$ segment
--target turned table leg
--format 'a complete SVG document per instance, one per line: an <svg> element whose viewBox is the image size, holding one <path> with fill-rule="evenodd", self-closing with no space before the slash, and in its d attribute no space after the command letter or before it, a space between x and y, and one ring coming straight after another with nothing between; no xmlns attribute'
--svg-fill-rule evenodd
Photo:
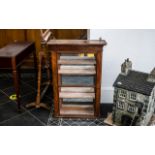
<svg viewBox="0 0 155 155"><path fill-rule="evenodd" d="M41 88L42 76L42 62L43 56L41 52L39 55L38 67L37 72L38 70L37 77L37 92L36 101L28 104L27 103L26 108L34 107L36 108L40 108L40 107L44 108L48 110L50 110L50 107L47 105L43 103L41 103L41 100L46 92L49 85L49 84L45 86L44 90L42 91L44 92L41 92Z"/></svg>
<svg viewBox="0 0 155 155"><path fill-rule="evenodd" d="M37 60L36 51L34 49L33 54L33 59L34 63L35 75L35 79L37 82L38 76L38 65Z"/></svg>
<svg viewBox="0 0 155 155"><path fill-rule="evenodd" d="M12 59L12 69L13 71L12 70L13 74L14 85L16 94L18 108L19 112L21 109L20 103L19 92L19 79L18 70L16 64L16 60L14 59Z"/></svg>

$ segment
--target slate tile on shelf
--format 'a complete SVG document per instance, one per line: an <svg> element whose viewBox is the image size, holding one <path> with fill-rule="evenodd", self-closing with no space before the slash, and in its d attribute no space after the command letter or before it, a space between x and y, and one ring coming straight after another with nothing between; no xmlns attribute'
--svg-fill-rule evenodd
<svg viewBox="0 0 155 155"><path fill-rule="evenodd" d="M25 111L24 109L21 109L21 112L18 112L17 106L16 102L7 102L9 103L2 104L0 107L0 122L2 122L11 118L15 116L19 115Z"/></svg>
<svg viewBox="0 0 155 155"><path fill-rule="evenodd" d="M3 126L43 126L44 124L43 123L39 121L27 112L23 113L23 114L13 118L9 120L4 122L1 124L0 125Z"/></svg>

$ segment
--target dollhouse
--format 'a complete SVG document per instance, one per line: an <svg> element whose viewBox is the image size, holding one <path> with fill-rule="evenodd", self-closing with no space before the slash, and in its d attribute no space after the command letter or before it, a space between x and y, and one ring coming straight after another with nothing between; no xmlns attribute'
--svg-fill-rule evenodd
<svg viewBox="0 0 155 155"><path fill-rule="evenodd" d="M132 63L128 58L121 66L121 71L113 85L114 87L114 103L112 116L113 120L113 123L117 125L146 125L148 124L154 112L155 106L155 67L149 74L133 70L132 69Z"/></svg>

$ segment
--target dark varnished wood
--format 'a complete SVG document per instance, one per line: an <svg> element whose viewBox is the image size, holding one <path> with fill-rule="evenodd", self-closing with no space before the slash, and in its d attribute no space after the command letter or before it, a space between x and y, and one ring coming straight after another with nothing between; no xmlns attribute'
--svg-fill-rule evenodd
<svg viewBox="0 0 155 155"><path fill-rule="evenodd" d="M35 47L34 43L32 42L13 42L15 43L11 43L7 45L0 49L0 68L9 68L11 65L11 58L15 58L15 61L17 66L21 64L22 62L23 64L23 60L27 58L32 51L34 51ZM7 61L8 63L5 62Z"/></svg>
<svg viewBox="0 0 155 155"><path fill-rule="evenodd" d="M19 89L19 75L18 70L19 72L19 68L25 59L32 53L34 53L34 59L36 59L35 54L35 46L33 42L13 42L15 43L11 43L0 49L0 68L5 69L9 69L11 68L12 70L14 82L14 85L16 93L17 98L18 108L20 111L20 106Z"/></svg>
<svg viewBox="0 0 155 155"><path fill-rule="evenodd" d="M63 46L68 46L66 45L71 46L92 46L90 45L96 46L94 45L99 46L107 45L105 44L107 43L103 40L98 41L100 40L50 40L48 43L48 45L54 45L52 46L56 45Z"/></svg>
<svg viewBox="0 0 155 155"><path fill-rule="evenodd" d="M53 75L53 81L54 101L54 116L57 117L85 117L89 118L98 117L100 114L100 101L101 81L102 61L102 54L103 48L106 44L106 42L102 40L91 40L93 41L85 40L52 40L47 43L48 47L48 49L51 53L52 57L51 60ZM84 108L80 105L76 107L72 105L64 108L62 104L60 103L62 102L60 98L59 97L60 85L61 87L60 80L60 74L58 74L58 70L60 69L59 65L61 64L59 59L60 54L79 54L81 53L85 53L83 54L92 53L95 55L96 59L96 63L94 64L96 69L95 86L94 85L95 90L95 94L94 105L89 112L88 108ZM83 110L79 112L79 115L78 112L79 109ZM71 63L71 61L76 61L74 60L70 60ZM75 111L75 116L74 114Z"/></svg>
<svg viewBox="0 0 155 155"><path fill-rule="evenodd" d="M87 39L87 29L53 29L55 37L58 39L79 39L84 38L82 39Z"/></svg>
<svg viewBox="0 0 155 155"><path fill-rule="evenodd" d="M96 67L96 87L95 90L96 88L95 92L96 91L95 104L96 102L95 107L95 115L98 116L100 115L100 103L101 89L101 82L102 68L102 51L98 51L98 53L96 55L96 64L97 62Z"/></svg>
<svg viewBox="0 0 155 155"><path fill-rule="evenodd" d="M79 53L80 49L82 54L84 50L84 53L96 53L102 49L103 45L106 45L106 42L102 40L101 41L93 40L92 41L86 40L52 40L48 42L48 46L50 46L50 50L53 50L58 52L59 53L71 53L72 50L74 54L75 53Z"/></svg>
<svg viewBox="0 0 155 155"><path fill-rule="evenodd" d="M58 81L58 72L57 57L57 53L56 52L52 52L51 55L51 60L52 68L52 72L53 78L52 76L53 81L53 85L54 99L54 114L55 116L59 116L60 112L59 111L59 96Z"/></svg>
<svg viewBox="0 0 155 155"><path fill-rule="evenodd" d="M36 51L37 55L39 53L41 49L41 45L40 40L41 38L40 33L40 29L0 29L0 48L15 41L33 41L35 43ZM54 36L58 39L82 39L83 37L83 36L87 36L87 29L51 29ZM30 55L24 62L22 66L22 68L33 68L33 55ZM45 31L47 30L43 30L43 32ZM83 38L87 39L85 37Z"/></svg>

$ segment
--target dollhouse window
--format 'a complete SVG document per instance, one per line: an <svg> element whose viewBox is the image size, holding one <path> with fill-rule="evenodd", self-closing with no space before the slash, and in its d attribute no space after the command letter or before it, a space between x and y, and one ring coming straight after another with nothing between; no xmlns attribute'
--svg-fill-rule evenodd
<svg viewBox="0 0 155 155"><path fill-rule="evenodd" d="M123 110L125 107L125 103L120 101L118 101L117 104L117 108Z"/></svg>
<svg viewBox="0 0 155 155"><path fill-rule="evenodd" d="M148 107L148 105L146 103L143 109L143 113L144 111L146 114Z"/></svg>
<svg viewBox="0 0 155 155"><path fill-rule="evenodd" d="M155 92L153 91L152 98L153 100L155 96Z"/></svg>
<svg viewBox="0 0 155 155"><path fill-rule="evenodd" d="M136 101L137 97L137 94L135 93L130 93L130 100L135 101Z"/></svg>
<svg viewBox="0 0 155 155"><path fill-rule="evenodd" d="M127 94L125 90L120 90L119 97L123 98L127 98L126 97Z"/></svg>
<svg viewBox="0 0 155 155"><path fill-rule="evenodd" d="M127 110L128 112L133 113L136 111L136 107L130 104L129 103Z"/></svg>
<svg viewBox="0 0 155 155"><path fill-rule="evenodd" d="M148 112L152 111L151 110L151 103L150 103L148 108Z"/></svg>

